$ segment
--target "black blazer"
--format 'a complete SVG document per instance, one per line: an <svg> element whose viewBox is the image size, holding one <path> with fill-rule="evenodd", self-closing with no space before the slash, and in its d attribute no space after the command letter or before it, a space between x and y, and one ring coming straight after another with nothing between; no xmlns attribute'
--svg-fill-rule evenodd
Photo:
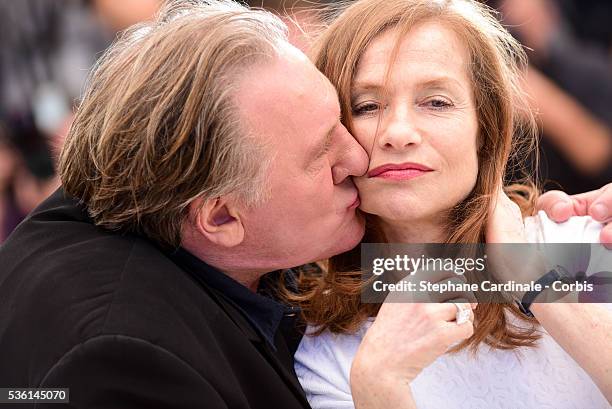
<svg viewBox="0 0 612 409"><path fill-rule="evenodd" d="M235 305L176 265L161 250L142 237L112 233L95 227L81 207L59 190L30 215L15 231L0 249L0 387L70 387L70 404L56 407L93 408L309 408L293 369L292 354L284 338L277 333L275 350L259 336ZM19 404L22 409L34 406Z"/></svg>

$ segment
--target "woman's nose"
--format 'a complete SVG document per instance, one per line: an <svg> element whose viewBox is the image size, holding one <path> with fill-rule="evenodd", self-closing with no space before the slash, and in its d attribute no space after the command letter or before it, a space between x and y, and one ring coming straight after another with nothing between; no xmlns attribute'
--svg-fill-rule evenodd
<svg viewBox="0 0 612 409"><path fill-rule="evenodd" d="M407 109L403 109L395 112L391 112L388 118L383 120L382 127L378 143L379 147L383 149L404 150L413 145L422 143L422 137L413 117Z"/></svg>

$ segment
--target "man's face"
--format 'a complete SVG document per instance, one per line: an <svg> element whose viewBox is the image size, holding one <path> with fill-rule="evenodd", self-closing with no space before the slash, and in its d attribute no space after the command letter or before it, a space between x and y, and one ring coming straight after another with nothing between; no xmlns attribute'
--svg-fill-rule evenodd
<svg viewBox="0 0 612 409"><path fill-rule="evenodd" d="M251 247L260 263L271 269L294 266L326 258L352 248L361 240L364 230L364 219L355 211L359 205L358 192L349 176L363 174L367 168L367 154L340 122L340 109L336 92L331 83L295 48L287 46L282 49L279 58L250 70L241 79L236 95L241 117L245 119L250 133L261 140L271 152L273 158L268 176L267 185L270 192L269 198L262 206L247 210L243 217L245 228L245 244Z"/></svg>

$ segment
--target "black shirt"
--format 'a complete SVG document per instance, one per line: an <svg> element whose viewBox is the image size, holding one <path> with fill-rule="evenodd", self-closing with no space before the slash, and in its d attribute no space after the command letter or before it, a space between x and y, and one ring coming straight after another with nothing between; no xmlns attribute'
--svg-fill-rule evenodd
<svg viewBox="0 0 612 409"><path fill-rule="evenodd" d="M257 294L222 272L201 260L184 249L180 248L170 256L179 266L193 275L197 280L218 291L219 295L235 305L238 309L255 329L266 341L271 348L276 349L274 339L278 330L281 326L281 322L285 321L282 327L285 331L283 335L292 338L300 335L299 329L295 326L299 311L298 307L283 304L273 298L274 292L270 283L279 278L280 272L272 272L268 274L270 277L260 280L260 285ZM293 270L285 271L285 276L294 275Z"/></svg>

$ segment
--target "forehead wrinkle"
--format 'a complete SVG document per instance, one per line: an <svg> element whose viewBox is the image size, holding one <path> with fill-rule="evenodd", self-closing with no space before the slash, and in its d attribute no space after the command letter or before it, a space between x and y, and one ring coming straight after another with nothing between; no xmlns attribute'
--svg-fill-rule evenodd
<svg viewBox="0 0 612 409"><path fill-rule="evenodd" d="M438 22L432 21L426 21L417 24L399 38L398 28L392 28L378 35L366 49L359 62L357 69L357 75L363 66L373 67L382 65L379 69L385 70L381 75L385 75L393 51L399 41L398 53L396 57L391 72L399 64L408 62L421 65L429 63L434 64L439 64L443 67L448 67L460 61L461 69L468 72L469 54L467 46L454 29ZM443 47L435 46L441 44L445 45ZM456 58L460 54L460 59Z"/></svg>
<svg viewBox="0 0 612 409"><path fill-rule="evenodd" d="M333 124L328 122L327 116L330 112L330 108L333 107L333 110L339 110L338 94L335 88L324 75L317 71L318 75L313 76L313 85L305 89L301 90L300 98L304 104L299 109L306 109L321 118L322 114L326 116L323 125L327 129ZM339 118L335 115L331 120L336 120Z"/></svg>
<svg viewBox="0 0 612 409"><path fill-rule="evenodd" d="M337 125L333 122L338 122L339 115L330 115L330 104L334 103L334 110L338 109L337 93L333 86L326 77L313 67L313 74L315 71L317 75L308 75L309 79L308 84L304 83L300 87L295 84L289 88L296 97L291 104L290 110L293 112L301 112L305 114L312 115L307 119L313 128L308 134L309 139L316 139L308 143L313 151L315 155L320 146L321 151ZM294 131L286 134L288 138L295 137L304 133L304 124L299 121L304 121L304 116L296 115L281 115L285 118L279 118L284 124Z"/></svg>

